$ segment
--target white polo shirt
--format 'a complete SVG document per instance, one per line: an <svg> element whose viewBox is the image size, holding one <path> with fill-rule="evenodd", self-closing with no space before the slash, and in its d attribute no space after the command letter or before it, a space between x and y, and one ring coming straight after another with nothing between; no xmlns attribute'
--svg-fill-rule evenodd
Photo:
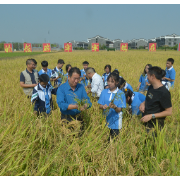
<svg viewBox="0 0 180 180"><path fill-rule="evenodd" d="M96 73L92 76L91 90L92 94L92 96L100 97L100 95L104 88L102 77Z"/></svg>

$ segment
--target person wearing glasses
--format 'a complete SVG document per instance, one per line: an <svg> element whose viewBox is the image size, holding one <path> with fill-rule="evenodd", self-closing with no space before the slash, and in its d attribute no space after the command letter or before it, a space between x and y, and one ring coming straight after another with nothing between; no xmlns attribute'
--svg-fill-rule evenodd
<svg viewBox="0 0 180 180"><path fill-rule="evenodd" d="M35 64L33 60L31 59L27 59L26 63L27 67L26 70L22 71L20 75L20 86L22 87L25 94L28 98L31 98L33 90L34 87L37 86L38 82L38 72L34 70Z"/></svg>

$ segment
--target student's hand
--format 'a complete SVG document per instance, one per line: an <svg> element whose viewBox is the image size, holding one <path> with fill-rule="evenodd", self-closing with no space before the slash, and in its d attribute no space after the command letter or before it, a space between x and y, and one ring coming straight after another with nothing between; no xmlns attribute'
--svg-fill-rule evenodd
<svg viewBox="0 0 180 180"><path fill-rule="evenodd" d="M82 111L86 110L88 106L87 104L84 104L84 106L80 107L79 110Z"/></svg>
<svg viewBox="0 0 180 180"><path fill-rule="evenodd" d="M139 107L139 110L144 113L145 109L145 103L141 103Z"/></svg>
<svg viewBox="0 0 180 180"><path fill-rule="evenodd" d="M148 115L146 115L140 119L142 122L148 122L150 119L151 121L152 115L150 114Z"/></svg>
<svg viewBox="0 0 180 180"><path fill-rule="evenodd" d="M107 109L109 107L106 105L107 104L103 105L103 109Z"/></svg>
<svg viewBox="0 0 180 180"><path fill-rule="evenodd" d="M162 80L166 80L166 77L163 77Z"/></svg>
<svg viewBox="0 0 180 180"><path fill-rule="evenodd" d="M110 102L109 107L115 109L117 106Z"/></svg>

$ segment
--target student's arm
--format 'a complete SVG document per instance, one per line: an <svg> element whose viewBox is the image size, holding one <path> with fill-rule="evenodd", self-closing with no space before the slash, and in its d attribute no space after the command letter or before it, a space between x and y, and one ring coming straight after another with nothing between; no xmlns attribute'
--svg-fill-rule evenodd
<svg viewBox="0 0 180 180"><path fill-rule="evenodd" d="M105 96L104 98L104 92L103 90L98 101L99 107L100 109L104 109L103 110L108 108L108 106L109 105L105 104L104 100Z"/></svg>
<svg viewBox="0 0 180 180"><path fill-rule="evenodd" d="M114 109L117 113L121 112L122 108L121 107L117 107L116 105L110 102L109 107Z"/></svg>
<svg viewBox="0 0 180 180"><path fill-rule="evenodd" d="M163 80L167 80L173 82L175 80L173 79L172 79L164 77Z"/></svg>
<svg viewBox="0 0 180 180"><path fill-rule="evenodd" d="M139 82L139 85L137 87L137 91L138 91L141 84L141 82Z"/></svg>

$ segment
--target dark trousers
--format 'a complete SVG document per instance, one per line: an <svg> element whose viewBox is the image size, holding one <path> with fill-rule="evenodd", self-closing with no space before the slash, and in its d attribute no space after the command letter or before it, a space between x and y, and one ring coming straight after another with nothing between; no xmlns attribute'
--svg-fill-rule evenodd
<svg viewBox="0 0 180 180"><path fill-rule="evenodd" d="M113 138L117 137L118 136L120 131L118 130L120 129L110 129L110 137Z"/></svg>

